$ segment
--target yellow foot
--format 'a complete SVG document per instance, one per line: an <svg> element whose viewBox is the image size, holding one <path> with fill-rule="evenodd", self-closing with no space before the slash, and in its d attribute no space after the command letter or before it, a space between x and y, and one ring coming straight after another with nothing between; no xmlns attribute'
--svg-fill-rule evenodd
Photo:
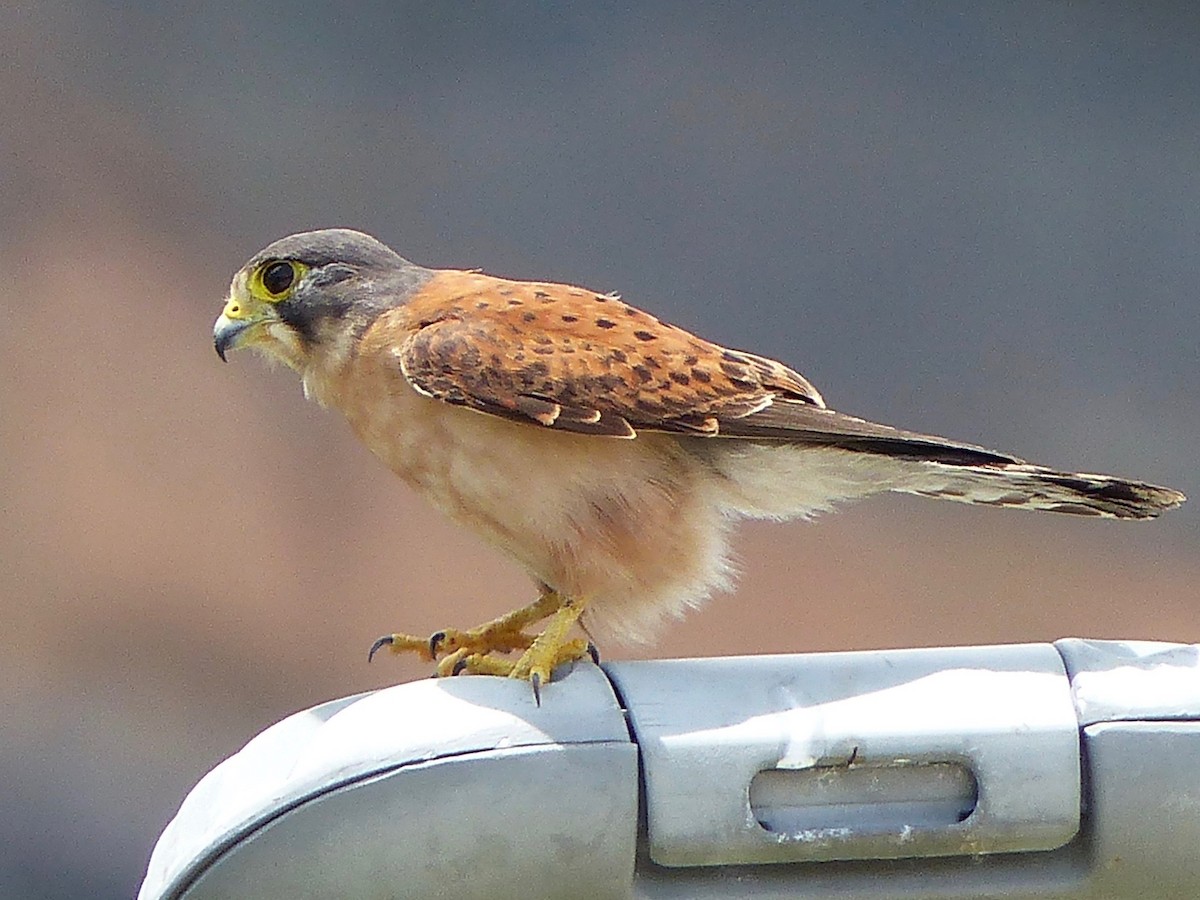
<svg viewBox="0 0 1200 900"><path fill-rule="evenodd" d="M394 653L415 652L423 661L434 661L442 654L453 654L462 648L479 655L493 652L506 653L516 649L525 650L533 643L534 637L523 632L524 628L554 613L563 603L553 591L545 591L535 602L475 628L467 630L442 629L427 638L401 633L385 635L376 640L369 651L369 662L384 646Z"/></svg>
<svg viewBox="0 0 1200 900"><path fill-rule="evenodd" d="M394 653L414 652L424 661L429 662L435 659L431 646L431 639L427 638L422 639L415 636L399 633L395 633L379 637L372 645L368 654L368 662L371 662L378 651L385 647Z"/></svg>
<svg viewBox="0 0 1200 900"><path fill-rule="evenodd" d="M534 603L471 630L443 629L427 639L405 634L385 635L373 643L368 659L385 646L393 653L414 652L423 660L432 661L445 654L438 664L436 674L441 677L467 673L506 676L530 681L539 705L541 686L549 683L554 667L587 655L598 661L595 647L585 640L568 638L567 634L583 612L585 605L584 601L562 598L554 591L546 591ZM548 616L550 620L541 633L535 636L526 633L524 628ZM515 662L496 658L493 653L507 653L514 650L525 651Z"/></svg>
<svg viewBox="0 0 1200 900"><path fill-rule="evenodd" d="M572 639L564 643L551 655L530 665L526 661L529 651L516 661L498 658L487 654L472 653L468 650L461 649L441 660L437 668L437 676L442 677L463 674L483 674L525 679L531 682L536 702L540 706L540 689L543 684L549 683L551 674L559 665L588 657L598 664L599 656L594 644L584 639Z"/></svg>

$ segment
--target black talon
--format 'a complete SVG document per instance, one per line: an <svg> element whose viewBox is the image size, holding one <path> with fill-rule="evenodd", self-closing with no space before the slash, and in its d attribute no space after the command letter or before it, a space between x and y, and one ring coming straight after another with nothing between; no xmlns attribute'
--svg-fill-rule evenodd
<svg viewBox="0 0 1200 900"><path fill-rule="evenodd" d="M598 649L594 643L589 640L586 647L588 653L594 664L599 665L600 663L600 655Z"/></svg>
<svg viewBox="0 0 1200 900"><path fill-rule="evenodd" d="M372 661L374 656L382 647L392 645L394 641L394 635L384 635L376 640L371 647L368 654L368 664Z"/></svg>
<svg viewBox="0 0 1200 900"><path fill-rule="evenodd" d="M452 676L457 676L468 667L468 657L464 657L457 661L453 667L451 673Z"/></svg>
<svg viewBox="0 0 1200 900"><path fill-rule="evenodd" d="M430 636L429 643L429 650L432 657L436 660L439 645L446 640L446 635L445 631L439 631Z"/></svg>
<svg viewBox="0 0 1200 900"><path fill-rule="evenodd" d="M536 705L540 708L540 690L541 680L540 675L536 673L532 673L530 679L531 682Z"/></svg>

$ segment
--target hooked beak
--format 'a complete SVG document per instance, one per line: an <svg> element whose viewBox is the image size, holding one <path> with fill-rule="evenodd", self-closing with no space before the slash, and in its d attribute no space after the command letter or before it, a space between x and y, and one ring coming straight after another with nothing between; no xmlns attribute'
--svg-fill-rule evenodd
<svg viewBox="0 0 1200 900"><path fill-rule="evenodd" d="M213 335L215 351L223 362L227 361L226 352L237 348L241 338L250 326L252 321L245 319L231 319L223 312L217 319L214 325Z"/></svg>
<svg viewBox="0 0 1200 900"><path fill-rule="evenodd" d="M221 313L213 325L213 342L216 353L225 362L229 351L245 347L251 347L295 369L301 368L307 358L305 350L294 330L282 320L274 304L259 300L249 295L236 281Z"/></svg>
<svg viewBox="0 0 1200 900"><path fill-rule="evenodd" d="M250 340L252 327L261 324L271 317L270 311L261 303L248 296L243 283L236 278L221 313L214 324L213 332L214 348L222 361L226 361L227 352L238 348Z"/></svg>

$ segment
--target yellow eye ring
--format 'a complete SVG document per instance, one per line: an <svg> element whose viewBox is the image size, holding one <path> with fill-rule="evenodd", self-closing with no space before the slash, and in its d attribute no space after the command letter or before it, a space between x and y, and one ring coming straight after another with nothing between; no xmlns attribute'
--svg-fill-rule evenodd
<svg viewBox="0 0 1200 900"><path fill-rule="evenodd" d="M272 298L281 298L290 291L299 275L296 264L287 260L275 260L264 264L259 270L259 280L265 292Z"/></svg>

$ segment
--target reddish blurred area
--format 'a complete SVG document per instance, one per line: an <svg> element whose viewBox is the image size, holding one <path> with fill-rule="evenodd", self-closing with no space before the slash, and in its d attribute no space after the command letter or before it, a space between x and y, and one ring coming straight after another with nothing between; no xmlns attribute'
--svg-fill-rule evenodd
<svg viewBox="0 0 1200 900"><path fill-rule="evenodd" d="M4 709L0 781L14 801L0 828L0 896L66 896L75 883L99 886L91 896L119 896L184 793L205 771L267 724L322 700L428 674L417 662L385 656L368 666L365 651L380 632L474 624L530 599L531 586L514 567L435 514L361 449L336 415L307 404L294 377L241 355L222 367L208 337L231 272L277 232L247 240L213 196L231 190L202 165L181 163L150 126L97 86L75 83L35 30L17 27L2 42L13 67L0 84L0 132L8 160L0 197L0 336L3 340L0 500L0 702ZM899 498L867 503L814 523L743 526L736 543L743 576L735 594L720 596L647 648L602 647L609 657L706 655L1049 640L1068 635L1200 641L1195 515L1187 510L1156 523L1134 525L973 509ZM1077 457L1044 462L1098 469L1082 444ZM614 284L622 278L622 259L607 260ZM530 276L554 275L550 257ZM1145 441L1183 435L1181 426Z"/></svg>

